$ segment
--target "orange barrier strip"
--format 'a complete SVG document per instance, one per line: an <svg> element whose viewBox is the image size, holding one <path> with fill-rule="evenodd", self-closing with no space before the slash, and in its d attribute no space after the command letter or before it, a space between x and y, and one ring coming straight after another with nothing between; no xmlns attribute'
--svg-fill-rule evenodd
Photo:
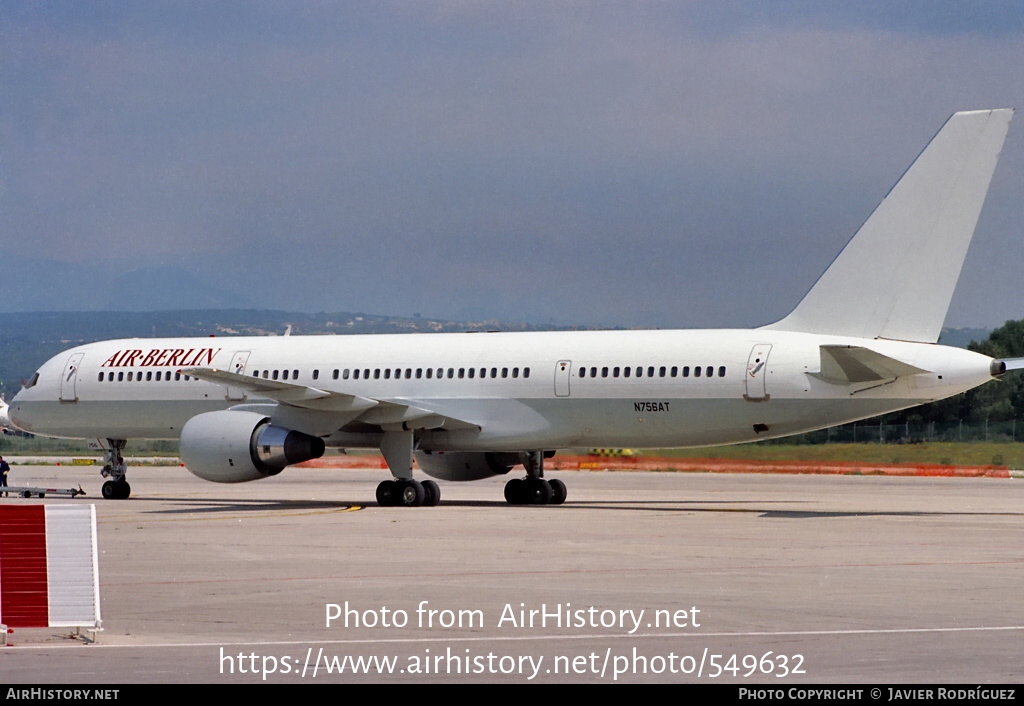
<svg viewBox="0 0 1024 706"><path fill-rule="evenodd" d="M934 464L853 462L849 461L772 461L684 458L648 456L622 457L608 457L585 455L557 455L544 463L547 470L656 471L734 473L819 474L916 476L977 477L1010 478L1009 468L1003 466L957 466ZM346 469L387 468L383 458L372 454L331 456L302 463L298 467Z"/></svg>

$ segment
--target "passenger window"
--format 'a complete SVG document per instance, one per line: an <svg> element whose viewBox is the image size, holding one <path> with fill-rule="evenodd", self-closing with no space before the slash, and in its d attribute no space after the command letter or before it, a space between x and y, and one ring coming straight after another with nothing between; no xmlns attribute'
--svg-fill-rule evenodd
<svg viewBox="0 0 1024 706"><path fill-rule="evenodd" d="M312 379L314 380L318 380L318 377L319 373L318 369L314 369L312 373Z"/></svg>
<svg viewBox="0 0 1024 706"><path fill-rule="evenodd" d="M452 368L448 368L447 375L448 379L452 379L454 376L454 369Z"/></svg>
<svg viewBox="0 0 1024 706"><path fill-rule="evenodd" d="M288 380L289 378L289 371L286 369L282 371L282 379L284 380Z"/></svg>
<svg viewBox="0 0 1024 706"><path fill-rule="evenodd" d="M104 373L102 372L100 372L98 376L98 382L103 382L104 380Z"/></svg>
<svg viewBox="0 0 1024 706"><path fill-rule="evenodd" d="M608 376L609 368L607 367L602 367L602 378L607 378Z"/></svg>
<svg viewBox="0 0 1024 706"><path fill-rule="evenodd" d="M109 372L107 377L107 381L111 383L114 379L114 374L113 372ZM168 371L167 377L168 381L170 378L170 374Z"/></svg>
<svg viewBox="0 0 1024 706"><path fill-rule="evenodd" d="M134 372L130 371L128 373L127 381L133 381L133 373Z"/></svg>
<svg viewBox="0 0 1024 706"><path fill-rule="evenodd" d="M713 377L713 366L707 366L705 372L705 376L708 377Z"/></svg>
<svg viewBox="0 0 1024 706"><path fill-rule="evenodd" d="M353 372L353 378L356 380L360 379L360 369L354 369Z"/></svg>
<svg viewBox="0 0 1024 706"><path fill-rule="evenodd" d="M342 379L347 380L349 379L350 375L350 369L344 369L342 372ZM316 379L316 377L314 374L314 379Z"/></svg>
<svg viewBox="0 0 1024 706"><path fill-rule="evenodd" d="M530 374L530 369L531 368L528 367L524 368L524 373L523 377L525 378L529 378Z"/></svg>
<svg viewBox="0 0 1024 706"><path fill-rule="evenodd" d="M274 380L278 380L279 376L279 372L278 370L274 370L272 374L272 379ZM186 379L188 379L187 377L186 375Z"/></svg>
<svg viewBox="0 0 1024 706"><path fill-rule="evenodd" d="M338 369L334 369L332 373L332 379L336 380L339 378L340 370Z"/></svg>
<svg viewBox="0 0 1024 706"><path fill-rule="evenodd" d="M694 366L694 377L700 377L701 375L701 367L699 366Z"/></svg>
<svg viewBox="0 0 1024 706"><path fill-rule="evenodd" d="M426 378L428 379L432 379L433 375L433 369L429 368L427 369L426 370Z"/></svg>
<svg viewBox="0 0 1024 706"><path fill-rule="evenodd" d="M625 367L623 371L623 375L625 378L629 378L631 373L631 369L629 366Z"/></svg>
<svg viewBox="0 0 1024 706"><path fill-rule="evenodd" d="M473 379L475 376L475 369L471 368L469 368L468 373L469 378Z"/></svg>
<svg viewBox="0 0 1024 706"><path fill-rule="evenodd" d="M458 372L458 376L459 380L464 378L465 370L464 368L460 368Z"/></svg>
<svg viewBox="0 0 1024 706"><path fill-rule="evenodd" d="M155 377L156 381L161 381L161 377L162 371L157 371Z"/></svg>
<svg viewBox="0 0 1024 706"><path fill-rule="evenodd" d="M591 367L590 370L590 377L595 378L593 377L597 377L597 368L595 367Z"/></svg>
<svg viewBox="0 0 1024 706"><path fill-rule="evenodd" d="M514 366L512 376L514 378L518 378L519 372L519 368Z"/></svg>
<svg viewBox="0 0 1024 706"><path fill-rule="evenodd" d="M374 369L374 372L373 377L376 381L376 379L380 379L380 369Z"/></svg>
<svg viewBox="0 0 1024 706"><path fill-rule="evenodd" d="M264 370L262 374L263 379L267 379L268 377L268 370ZM178 379L177 375L176 378L177 379Z"/></svg>
<svg viewBox="0 0 1024 706"><path fill-rule="evenodd" d="M422 368L417 368L416 371L415 375L416 379L421 379L423 371Z"/></svg>
<svg viewBox="0 0 1024 706"><path fill-rule="evenodd" d="M662 365L659 369L659 377L665 378L666 374L666 367Z"/></svg>
<svg viewBox="0 0 1024 706"><path fill-rule="evenodd" d="M412 375L412 370L411 368L405 370L405 379L411 379Z"/></svg>
<svg viewBox="0 0 1024 706"><path fill-rule="evenodd" d="M490 378L496 378L498 377L497 372L497 368L491 368Z"/></svg>
<svg viewBox="0 0 1024 706"><path fill-rule="evenodd" d="M506 367L507 368L502 368L501 375L503 379L508 377L508 368Z"/></svg>
<svg viewBox="0 0 1024 706"><path fill-rule="evenodd" d="M384 372L384 379L390 379L391 371L390 369L385 369Z"/></svg>
<svg viewBox="0 0 1024 706"><path fill-rule="evenodd" d="M720 377L724 377L725 375L726 370L725 366L720 366L718 370L718 376Z"/></svg>
<svg viewBox="0 0 1024 706"><path fill-rule="evenodd" d="M689 374L690 370L689 366L683 366L682 371L682 377L687 378L685 377L689 377Z"/></svg>
<svg viewBox="0 0 1024 706"><path fill-rule="evenodd" d="M618 378L620 374L620 367L617 366L613 368L613 378Z"/></svg>

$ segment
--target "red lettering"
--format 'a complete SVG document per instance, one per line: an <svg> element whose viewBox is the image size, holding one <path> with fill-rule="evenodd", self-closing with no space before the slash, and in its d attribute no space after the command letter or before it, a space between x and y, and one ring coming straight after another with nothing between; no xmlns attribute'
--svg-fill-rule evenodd
<svg viewBox="0 0 1024 706"><path fill-rule="evenodd" d="M152 365L156 355L159 351L156 349L151 349L139 365L143 367L150 366Z"/></svg>
<svg viewBox="0 0 1024 706"><path fill-rule="evenodd" d="M154 361L154 366L161 366L165 365L165 359L167 355L171 352L171 349L161 349L158 355Z"/></svg>
<svg viewBox="0 0 1024 706"><path fill-rule="evenodd" d="M207 360L207 365L212 364L214 357L223 349L219 348L215 351L212 349L208 349Z"/></svg>
<svg viewBox="0 0 1024 706"><path fill-rule="evenodd" d="M174 366L179 365L178 361L180 356L184 353L184 349L174 349L171 356L167 361L167 365Z"/></svg>
<svg viewBox="0 0 1024 706"><path fill-rule="evenodd" d="M130 350L122 360L119 365L123 367L135 367L135 359L143 354L143 350Z"/></svg>
<svg viewBox="0 0 1024 706"><path fill-rule="evenodd" d="M181 360L180 364L183 368L192 365L192 361L188 360L190 355L196 350L194 348L190 349L185 353Z"/></svg>
<svg viewBox="0 0 1024 706"><path fill-rule="evenodd" d="M116 361L118 357L121 353L121 351L117 351L106 360L100 367L116 366Z"/></svg>

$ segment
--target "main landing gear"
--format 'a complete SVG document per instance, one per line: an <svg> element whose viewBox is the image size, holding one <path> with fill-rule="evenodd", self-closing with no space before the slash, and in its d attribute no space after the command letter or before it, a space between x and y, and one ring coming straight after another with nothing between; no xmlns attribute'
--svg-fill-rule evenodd
<svg viewBox="0 0 1024 706"><path fill-rule="evenodd" d="M396 479L383 481L377 486L376 497L379 506L404 506L408 507L423 506L437 506L440 501L440 488L434 481L429 480L421 482L410 479Z"/></svg>
<svg viewBox="0 0 1024 706"><path fill-rule="evenodd" d="M396 478L380 482L376 490L376 499L380 506L399 506L410 507L439 505L441 495L439 486L432 480L421 482L414 480L412 476L413 451L415 439L412 431L404 429L400 431L387 432L383 436L380 448L387 464Z"/></svg>
<svg viewBox="0 0 1024 706"><path fill-rule="evenodd" d="M524 478L513 478L505 484L504 495L507 502L512 505L522 505L529 504L544 505L548 504L559 505L563 503L567 496L567 489L564 483L557 479L548 481L543 478L543 462L545 455L543 451L528 452L523 460L528 475Z"/></svg>
<svg viewBox="0 0 1024 706"><path fill-rule="evenodd" d="M111 479L103 483L101 490L102 496L106 499L126 499L130 496L131 488L126 479L126 466L121 452L127 441L122 439L107 439L107 444L104 445L104 465L100 475Z"/></svg>

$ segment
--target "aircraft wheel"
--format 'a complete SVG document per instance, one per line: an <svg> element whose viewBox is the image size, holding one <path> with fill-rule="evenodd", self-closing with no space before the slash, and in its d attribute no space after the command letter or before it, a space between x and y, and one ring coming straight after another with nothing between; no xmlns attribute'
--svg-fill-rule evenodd
<svg viewBox="0 0 1024 706"><path fill-rule="evenodd" d="M425 492L423 485L417 481L413 480L407 481L400 481L401 487L399 494L399 504L408 507L416 507L424 504Z"/></svg>
<svg viewBox="0 0 1024 706"><path fill-rule="evenodd" d="M558 505L563 504L567 496L567 487L561 480L555 479L550 481L550 485L552 489L552 496L549 504Z"/></svg>
<svg viewBox="0 0 1024 706"><path fill-rule="evenodd" d="M102 497L105 499L118 499L117 489L117 485L115 481L107 481L102 484L101 491Z"/></svg>
<svg viewBox="0 0 1024 706"><path fill-rule="evenodd" d="M541 478L536 478L527 480L527 491L530 504L542 505L550 503L553 496L553 488L549 482Z"/></svg>
<svg viewBox="0 0 1024 706"><path fill-rule="evenodd" d="M528 494L525 480L520 478L514 478L505 483L504 496L509 505L519 505L528 503Z"/></svg>
<svg viewBox="0 0 1024 706"><path fill-rule="evenodd" d="M396 504L398 489L395 481L385 480L378 484L376 491L376 499L378 504L382 507L388 507Z"/></svg>
<svg viewBox="0 0 1024 706"><path fill-rule="evenodd" d="M441 496L440 489L436 482L428 480L422 483L424 494L423 506L436 506L440 504L440 498Z"/></svg>
<svg viewBox="0 0 1024 706"><path fill-rule="evenodd" d="M128 482L123 480L117 482L118 492L117 499L126 499L130 497L131 487Z"/></svg>

